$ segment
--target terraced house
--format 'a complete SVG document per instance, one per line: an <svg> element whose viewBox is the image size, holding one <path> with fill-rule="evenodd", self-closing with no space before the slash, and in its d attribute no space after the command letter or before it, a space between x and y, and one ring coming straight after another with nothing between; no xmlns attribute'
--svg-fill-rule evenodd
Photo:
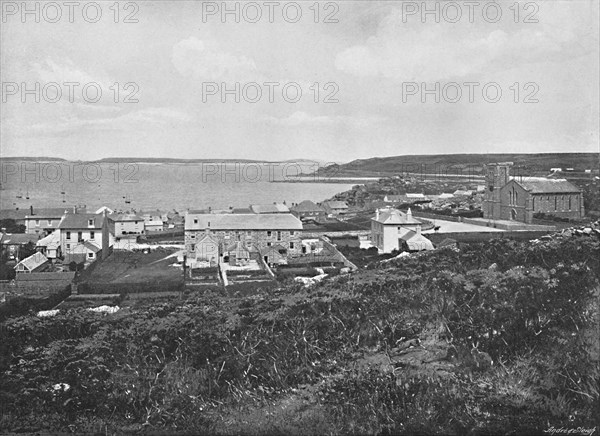
<svg viewBox="0 0 600 436"><path fill-rule="evenodd" d="M281 246L280 251L283 256L300 255L302 251L301 240L302 223L299 219L288 213L259 214L249 213L240 214L226 213L217 214L205 213L188 213L185 218L185 244L187 256L191 258L207 258L206 250L210 249L214 254L214 240L219 244L219 255L223 254L230 246L239 242L250 251L265 252L274 246ZM206 241L211 242L210 248L206 248ZM206 234L210 235L210 238L205 238Z"/></svg>

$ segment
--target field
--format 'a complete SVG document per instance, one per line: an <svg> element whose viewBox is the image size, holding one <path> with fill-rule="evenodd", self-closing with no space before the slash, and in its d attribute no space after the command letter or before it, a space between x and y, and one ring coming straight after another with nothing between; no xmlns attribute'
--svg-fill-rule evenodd
<svg viewBox="0 0 600 436"><path fill-rule="evenodd" d="M166 282L172 282L181 280L183 274L181 269L170 266L177 261L176 257L168 257L178 251L174 249L162 248L158 248L147 253L141 252L115 251L105 260L93 265L81 275L79 281L83 282L98 283L152 283L157 281Z"/></svg>

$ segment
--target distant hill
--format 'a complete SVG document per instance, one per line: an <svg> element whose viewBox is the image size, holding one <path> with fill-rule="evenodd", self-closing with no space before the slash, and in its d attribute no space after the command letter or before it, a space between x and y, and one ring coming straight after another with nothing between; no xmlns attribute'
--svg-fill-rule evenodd
<svg viewBox="0 0 600 436"><path fill-rule="evenodd" d="M205 159L164 158L142 157L109 157L96 160L83 160L75 159L69 160L61 158L51 157L30 157L16 156L14 157L0 157L0 160L9 161L33 161L44 162L55 161L66 162L105 163L138 163L169 164L223 163L295 163L309 165L315 163L324 164L325 161L306 159L292 159L280 161L259 160L251 159L225 159L221 158Z"/></svg>
<svg viewBox="0 0 600 436"><path fill-rule="evenodd" d="M599 169L600 153L540 153L538 154L451 154L429 155L410 155L387 157L380 157L355 160L345 164L332 165L318 171L320 175L331 177L338 176L359 176L363 177L395 175L403 172L418 173L435 173L445 169L461 168L464 173L469 172L474 174L483 172L483 164L498 162L513 162L515 166L531 172L548 172L553 168L572 168L576 171L582 171L586 169Z"/></svg>
<svg viewBox="0 0 600 436"><path fill-rule="evenodd" d="M7 157L0 156L0 161L33 161L42 162L59 161L63 162L67 161L66 159L54 157L44 157L46 156L38 157L27 157L23 156Z"/></svg>

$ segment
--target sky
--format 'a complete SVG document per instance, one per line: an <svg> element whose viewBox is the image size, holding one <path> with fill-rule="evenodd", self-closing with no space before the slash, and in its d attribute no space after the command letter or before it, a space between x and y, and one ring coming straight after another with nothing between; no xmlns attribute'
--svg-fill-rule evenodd
<svg viewBox="0 0 600 436"><path fill-rule="evenodd" d="M78 6L43 2L1 1L0 70L2 84L0 156L47 156L85 160L111 157L235 158L265 160L310 159L340 163L362 158L411 154L482 153L599 152L599 1L591 0L516 2L510 1L439 2L435 1L231 2L156 1L118 2L79 2Z"/></svg>

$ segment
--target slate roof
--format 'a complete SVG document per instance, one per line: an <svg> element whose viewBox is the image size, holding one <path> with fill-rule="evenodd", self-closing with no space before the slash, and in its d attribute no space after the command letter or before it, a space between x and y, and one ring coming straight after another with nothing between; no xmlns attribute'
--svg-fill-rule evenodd
<svg viewBox="0 0 600 436"><path fill-rule="evenodd" d="M406 242L410 251L415 251L432 250L434 249L433 245L430 240L423 236L424 235L419 234L412 230L404 229L400 234L400 239Z"/></svg>
<svg viewBox="0 0 600 436"><path fill-rule="evenodd" d="M313 202L309 200L305 200L295 206L293 206L291 210L297 212L324 212L324 210L319 206Z"/></svg>
<svg viewBox="0 0 600 436"><path fill-rule="evenodd" d="M39 240L39 235L35 234L15 233L13 234L4 234L0 236L0 244L5 245L25 245L29 243L35 243Z"/></svg>
<svg viewBox="0 0 600 436"><path fill-rule="evenodd" d="M27 210L26 213L29 219L46 219L50 218L59 219L70 209L62 207L64 208L47 208L33 209L33 214L30 213L30 210Z"/></svg>
<svg viewBox="0 0 600 436"><path fill-rule="evenodd" d="M375 217L371 219L382 224L391 225L414 224L421 224L421 221L418 220L407 214L396 209L384 209L379 211L379 218Z"/></svg>
<svg viewBox="0 0 600 436"><path fill-rule="evenodd" d="M34 270L45 263L48 262L48 258L41 253L37 252L32 255L24 259L15 266L16 269L18 265L23 265L26 269L30 271Z"/></svg>
<svg viewBox="0 0 600 436"><path fill-rule="evenodd" d="M571 183L564 179L534 178L536 177L525 177L521 180L520 178L512 178L515 182L531 193L579 193L582 191Z"/></svg>
<svg viewBox="0 0 600 436"><path fill-rule="evenodd" d="M104 216L90 213L67 213L61 221L58 228L63 229L101 229L103 224ZM94 220L93 226L88 226L88 222L89 218Z"/></svg>
<svg viewBox="0 0 600 436"><path fill-rule="evenodd" d="M122 213L120 214L110 214L109 217L112 220L116 222L121 222L140 221L144 221L144 218L138 215L131 213Z"/></svg>
<svg viewBox="0 0 600 436"><path fill-rule="evenodd" d="M57 249L60 245L60 235L58 231L54 231L54 232L43 238L37 241L36 246L37 247L44 247L52 249Z"/></svg>
<svg viewBox="0 0 600 436"><path fill-rule="evenodd" d="M215 230L302 230L302 224L299 219L290 214L190 214L185 215L185 230L203 230L207 228Z"/></svg>
<svg viewBox="0 0 600 436"><path fill-rule="evenodd" d="M27 217L31 219L46 219L50 218L57 219L61 218L65 213L68 208L46 208L34 209L32 216L29 208L19 209L20 210L12 209L4 209L0 210L0 219L12 219L16 221L23 220Z"/></svg>
<svg viewBox="0 0 600 436"><path fill-rule="evenodd" d="M16 220L14 221L24 220L25 216L29 214L29 209L25 210L7 209L4 209L0 210L0 220L9 219Z"/></svg>
<svg viewBox="0 0 600 436"><path fill-rule="evenodd" d="M288 213L290 210L286 205L278 203L274 203L272 204L258 204L250 205L250 210L254 213L258 214L279 213Z"/></svg>
<svg viewBox="0 0 600 436"><path fill-rule="evenodd" d="M82 243L77 244L72 248L68 250L70 255L77 254L86 254L91 251L91 252L96 253L100 251L101 247L97 244L89 240Z"/></svg>

